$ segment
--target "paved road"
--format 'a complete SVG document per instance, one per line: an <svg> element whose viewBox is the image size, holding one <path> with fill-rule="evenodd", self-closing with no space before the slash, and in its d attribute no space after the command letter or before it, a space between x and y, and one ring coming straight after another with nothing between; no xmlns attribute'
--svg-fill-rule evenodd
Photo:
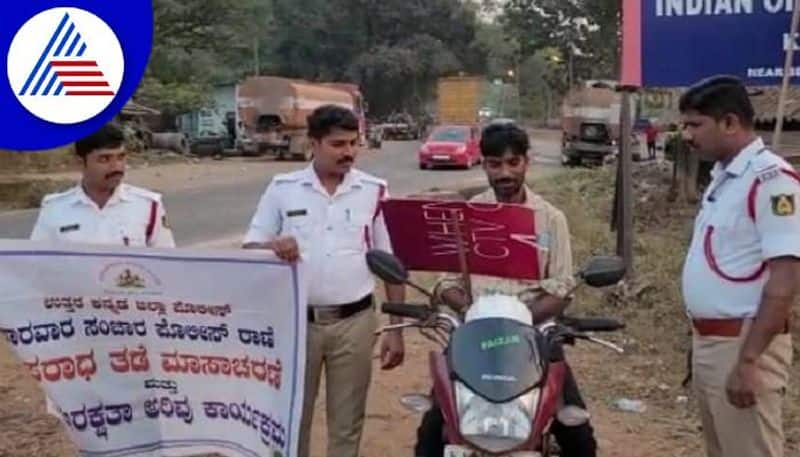
<svg viewBox="0 0 800 457"><path fill-rule="evenodd" d="M207 189L192 189L165 193L165 202L177 242L181 246L208 246L227 245L242 237L270 175L237 181ZM464 185L478 185L484 182L484 176L480 166L469 170L443 170L427 171L419 170L416 157L419 142L385 142L382 151L363 155L358 161L357 166L366 171L388 179L391 194L399 196L436 188L446 189ZM26 238L29 234L38 210L26 210L0 213L0 238ZM558 169L558 145L552 142L534 142L533 148L538 154L532 166L533 173L541 174L551 173ZM298 163L298 168L306 165Z"/></svg>

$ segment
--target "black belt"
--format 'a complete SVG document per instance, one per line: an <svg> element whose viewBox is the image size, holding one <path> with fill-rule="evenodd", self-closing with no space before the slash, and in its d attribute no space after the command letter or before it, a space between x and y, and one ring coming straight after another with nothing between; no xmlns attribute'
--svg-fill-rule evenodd
<svg viewBox="0 0 800 457"><path fill-rule="evenodd" d="M318 306L310 305L308 308L308 322L312 323L329 322L335 321L347 318L369 308L373 305L373 295L370 294L357 301L339 305L332 305Z"/></svg>

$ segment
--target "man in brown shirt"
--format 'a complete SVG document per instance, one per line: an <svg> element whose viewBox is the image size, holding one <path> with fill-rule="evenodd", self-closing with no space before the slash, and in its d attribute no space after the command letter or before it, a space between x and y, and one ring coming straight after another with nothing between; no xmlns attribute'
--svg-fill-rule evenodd
<svg viewBox="0 0 800 457"><path fill-rule="evenodd" d="M493 293L515 295L530 308L535 325L559 315L569 303L575 284L568 224L563 212L526 187L525 178L530 162L528 155L529 141L527 133L513 123L488 125L483 132L480 145L484 168L491 188L473 198L472 202L520 204L532 208L536 213L535 231L539 248L539 271L543 272L543 278L535 282L477 275L471 275L472 297ZM580 392L570 371L564 385L564 405L574 406L585 415L576 419L574 413L566 425L558 416L551 430L559 445L562 457L595 457L596 443ZM424 417L418 431L418 441L414 451L416 457L437 457L442 455L445 443L442 435L443 417L435 404ZM439 300L464 311L470 304L462 279L457 275L446 275L437 283L435 294Z"/></svg>
<svg viewBox="0 0 800 457"><path fill-rule="evenodd" d="M473 298L490 293L499 293L518 296L524 303L533 304L544 301L544 306L532 306L534 321L538 322L556 314L560 306L567 303L570 291L575 287L569 231L566 219L563 212L532 191L523 182L515 202L497 198L494 188L472 198L470 202L487 203L515 203L527 206L535 211L535 232L537 236L539 271L544 272L544 278L537 281L512 279L473 274L471 278ZM446 275L436 284L436 291L444 301L460 304L466 299L463 283L460 275ZM492 168L494 158L484 158L487 168ZM521 156L509 160L523 160Z"/></svg>

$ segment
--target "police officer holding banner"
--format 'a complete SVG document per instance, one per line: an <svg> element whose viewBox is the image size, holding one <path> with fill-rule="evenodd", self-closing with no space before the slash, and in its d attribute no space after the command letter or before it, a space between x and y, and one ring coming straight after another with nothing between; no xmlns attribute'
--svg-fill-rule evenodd
<svg viewBox="0 0 800 457"><path fill-rule="evenodd" d="M745 87L736 77L716 76L697 82L681 98L680 107L686 140L691 148L705 159L716 161L711 182L703 197L683 271L682 292L693 329L692 354L693 387L698 401L708 457L782 457L784 444L782 409L792 356L790 318L800 282L800 216L797 206L800 195L800 175L784 160L768 149L753 129L754 111Z"/></svg>
<svg viewBox="0 0 800 457"><path fill-rule="evenodd" d="M75 186L63 192L46 195L43 199L38 217L30 236L31 240L38 241L142 247L175 248L175 243L172 232L166 221L166 212L160 194L123 183L127 162L123 131L116 124L107 124L97 131L75 143L75 151L80 161L82 169L81 181ZM47 408L50 413L58 415L52 401L47 397Z"/></svg>
<svg viewBox="0 0 800 457"><path fill-rule="evenodd" d="M372 371L372 355L377 325L373 294L375 283L366 263L365 254L372 247L391 252L390 239L380 207L381 199L388 197L386 181L353 168L358 153L359 121L350 109L326 104L314 110L308 118L309 131L314 157L311 165L298 171L275 176L260 200L245 239L245 249L272 249L280 259L292 262L302 259L309 271L308 314L304 405L299 440L299 457L308 457L310 450L310 432L321 375L325 370L328 436L327 457L357 457L365 418L365 409ZM403 363L404 349L402 332L394 330L385 334L380 347L381 368L389 370ZM389 301L404 302L405 287L386 284L386 294ZM399 318L391 317L392 322L400 322Z"/></svg>

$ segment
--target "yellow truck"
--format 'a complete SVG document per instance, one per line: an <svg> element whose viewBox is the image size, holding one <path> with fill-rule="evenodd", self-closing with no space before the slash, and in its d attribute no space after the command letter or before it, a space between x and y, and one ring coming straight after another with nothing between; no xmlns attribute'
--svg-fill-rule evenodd
<svg viewBox="0 0 800 457"><path fill-rule="evenodd" d="M449 124L472 125L480 123L480 111L484 100L487 82L485 78L480 76L459 76L439 78L437 86L437 124L442 125Z"/></svg>

